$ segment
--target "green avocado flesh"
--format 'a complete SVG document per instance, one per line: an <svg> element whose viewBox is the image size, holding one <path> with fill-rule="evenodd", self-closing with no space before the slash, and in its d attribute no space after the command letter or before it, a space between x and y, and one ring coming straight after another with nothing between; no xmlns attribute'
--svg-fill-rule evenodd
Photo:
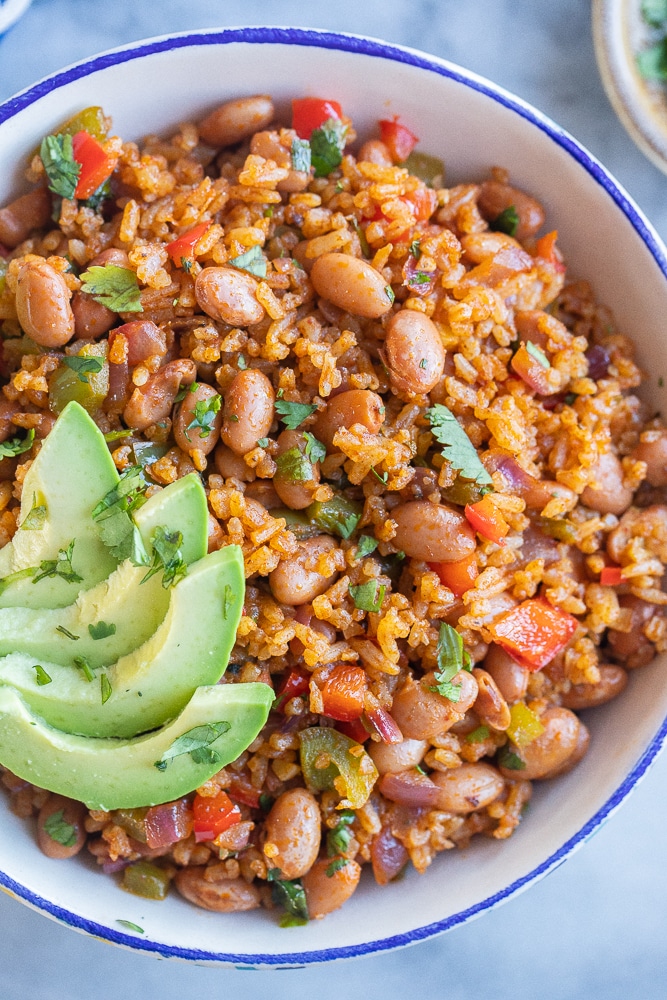
<svg viewBox="0 0 667 1000"><path fill-rule="evenodd" d="M0 659L0 684L8 684L18 690L28 706L50 725L64 731L90 737L130 737L157 727L181 711L198 686L215 684L224 672L235 637L242 610L244 590L243 556L237 546L229 546L209 555L197 562L174 589L166 617L152 636L141 646L104 670L112 693L102 702L100 675L88 682L80 670L41 659L39 664L51 680L44 684L44 675L35 670L36 659L21 653L14 653Z"/></svg>
<svg viewBox="0 0 667 1000"><path fill-rule="evenodd" d="M134 565L127 559L92 589L81 592L73 604L65 608L39 609L22 607L0 608L0 657L15 651L71 667L75 658L84 658L92 669L111 663L140 646L152 635L166 614L174 588L165 589L162 585L162 572L157 573L144 582L148 567ZM152 498L137 512L140 531L150 555L150 535L160 522L167 528L181 530L183 537L181 551L186 562L198 559L205 554L208 518L204 490L196 475L177 482ZM93 639L88 628L101 621L115 625L115 632L106 638ZM73 565L76 565L78 534L77 528ZM35 590L48 581L38 581Z"/></svg>
<svg viewBox="0 0 667 1000"><path fill-rule="evenodd" d="M18 693L9 687L0 686L0 762L21 778L48 790L82 801L91 809L106 810L154 805L179 798L203 783L224 766L238 757L257 735L265 723L273 698L272 688L260 683L218 685L198 688L177 719L155 732L129 740L95 739L67 734L50 727L30 711ZM196 760L191 753L183 753L167 761L163 770L156 767L178 738L194 729L223 722L231 727L207 746L212 753Z"/></svg>
<svg viewBox="0 0 667 1000"><path fill-rule="evenodd" d="M71 604L83 587L90 588L106 578L115 568L116 562L100 538L98 528L92 518L92 510L101 498L118 484L119 477L103 435L85 410L76 403L70 403L63 411L26 474L22 490L20 524L24 524L33 506L46 507L46 516L40 528L19 528L12 540L0 550L0 578L30 567L39 566L41 561L56 558L60 549L66 550L72 539L72 526L76 525L76 569L83 582L69 582L60 576L46 578L34 586L31 579L22 578L7 584L0 594L0 607L24 606L35 608L51 608Z"/></svg>

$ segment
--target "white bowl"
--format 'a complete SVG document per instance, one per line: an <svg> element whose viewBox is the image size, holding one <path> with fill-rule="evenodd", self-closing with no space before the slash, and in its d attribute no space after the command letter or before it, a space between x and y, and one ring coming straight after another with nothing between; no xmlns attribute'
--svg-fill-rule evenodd
<svg viewBox="0 0 667 1000"><path fill-rule="evenodd" d="M0 0L0 38L17 22L29 6L32 0Z"/></svg>
<svg viewBox="0 0 667 1000"><path fill-rule="evenodd" d="M421 138L421 148L445 159L448 183L485 178L492 164L508 167L513 183L533 193L546 207L549 227L555 227L572 276L590 278L599 299L612 307L622 330L636 338L639 359L649 373L644 393L657 410L667 402L658 375L667 372L667 341L663 332L667 305L667 253L647 220L606 170L559 127L523 102L475 75L432 56L369 39L300 29L238 28L157 38L109 52L55 74L0 106L0 204L21 190L24 160L46 132L85 105L102 104L121 137L138 139L188 118L198 118L222 100L252 93L271 92L280 108L294 95L328 96L339 101L361 135L372 133L377 119L397 114ZM29 825L0 809L0 883L18 898L65 924L115 943L165 957L247 966L286 967L385 951L431 937L483 913L556 868L610 816L649 767L667 735L667 685L663 682L664 661L633 673L627 692L618 700L588 714L593 746L576 770L552 783L537 783L529 815L510 841L481 840L468 850L443 853L423 877L412 872L400 881L381 889L366 872L362 886L343 909L301 928L279 929L274 916L263 910L223 916L196 909L174 894L166 902L150 902L124 893L84 858L65 863L49 860L38 851ZM131 921L145 932L133 932L118 921Z"/></svg>

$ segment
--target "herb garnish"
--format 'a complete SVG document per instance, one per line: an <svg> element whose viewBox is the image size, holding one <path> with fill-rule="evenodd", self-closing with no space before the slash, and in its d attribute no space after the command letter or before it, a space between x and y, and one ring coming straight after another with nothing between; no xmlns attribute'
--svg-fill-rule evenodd
<svg viewBox="0 0 667 1000"><path fill-rule="evenodd" d="M116 632L116 625L112 623L107 623L103 621L100 621L94 624L90 623L88 626L88 630L90 635L93 640L101 640L115 634Z"/></svg>
<svg viewBox="0 0 667 1000"><path fill-rule="evenodd" d="M143 505L148 484L144 478L140 466L131 466L122 473L118 484L104 496L92 511L92 517L96 522L102 541L119 561L129 558L136 565L149 565L150 561L138 529L131 517L131 513Z"/></svg>
<svg viewBox="0 0 667 1000"><path fill-rule="evenodd" d="M73 660L74 665L82 672L87 682L91 683L94 679L94 674L92 666L86 657L82 656L75 656Z"/></svg>
<svg viewBox="0 0 667 1000"><path fill-rule="evenodd" d="M179 756L189 754L195 763L216 763L223 758L210 747L219 737L229 731L231 727L230 722L222 721L195 727L178 737L164 753L159 761L154 762L154 766L160 771L164 771L170 761Z"/></svg>
<svg viewBox="0 0 667 1000"><path fill-rule="evenodd" d="M144 934L145 932L143 928L136 924L128 920L121 919L117 919L116 923L128 929L140 934Z"/></svg>
<svg viewBox="0 0 667 1000"><path fill-rule="evenodd" d="M68 630L65 626L58 625L55 630L63 635L73 641L79 640L80 636L77 635Z"/></svg>
<svg viewBox="0 0 667 1000"><path fill-rule="evenodd" d="M163 570L162 585L165 590L174 585L187 574L187 567L181 551L183 537L181 531L171 531L164 527L157 525L152 537L153 557L151 567L140 583L144 583L159 571Z"/></svg>
<svg viewBox="0 0 667 1000"><path fill-rule="evenodd" d="M644 22L656 31L653 42L649 47L639 51L636 55L636 62L637 68L642 77L647 80L664 82L667 78L667 0L643 0L641 7L641 14Z"/></svg>
<svg viewBox="0 0 667 1000"><path fill-rule="evenodd" d="M96 265L90 267L80 275L83 291L89 295L96 301L117 313L132 312L142 312L141 296L136 273L131 269L109 264L104 266Z"/></svg>
<svg viewBox="0 0 667 1000"><path fill-rule="evenodd" d="M348 859L344 857L335 857L325 869L325 875L329 878L333 877L335 873L345 867L348 863Z"/></svg>
<svg viewBox="0 0 667 1000"><path fill-rule="evenodd" d="M89 384L88 374L97 374L102 371L105 363L103 358L76 355L62 358L62 364L66 366L76 373L79 381Z"/></svg>
<svg viewBox="0 0 667 1000"><path fill-rule="evenodd" d="M463 479L470 480L480 484L492 485L492 478L482 464L472 443L465 432L449 409L442 404L437 404L426 411L426 416L430 422L433 435L439 443L444 446L443 456L450 464L454 470L458 471Z"/></svg>
<svg viewBox="0 0 667 1000"><path fill-rule="evenodd" d="M307 404L288 401L280 398L275 401L275 409L282 421L288 429L293 430L297 429L318 407L314 404Z"/></svg>
<svg viewBox="0 0 667 1000"><path fill-rule="evenodd" d="M233 591L231 585L226 584L224 588L223 596L222 617L226 621L229 605L233 597Z"/></svg>
<svg viewBox="0 0 667 1000"><path fill-rule="evenodd" d="M55 194L70 200L74 198L82 166L74 159L72 135L47 135L42 141L40 148L40 156L49 182L48 187Z"/></svg>
<svg viewBox="0 0 667 1000"><path fill-rule="evenodd" d="M33 583L37 583L44 578L54 577L59 576L67 582L80 582L83 578L73 570L72 559L75 541L73 539L69 544L66 550L60 549L55 560L43 560L35 571L33 579Z"/></svg>
<svg viewBox="0 0 667 1000"><path fill-rule="evenodd" d="M112 693L112 687L106 672L100 675L101 698L102 704L106 704Z"/></svg>
<svg viewBox="0 0 667 1000"><path fill-rule="evenodd" d="M284 907L288 914L301 922L306 923L309 918L305 893L300 880L285 880L281 878L281 871L277 868L267 870L267 880L272 883L272 896L275 903ZM285 923L280 926L291 926L293 922Z"/></svg>
<svg viewBox="0 0 667 1000"><path fill-rule="evenodd" d="M277 470L280 475L286 479L292 481L309 481L313 479L313 475L312 464L309 458L295 445L284 452L275 459Z"/></svg>
<svg viewBox="0 0 667 1000"><path fill-rule="evenodd" d="M522 770L526 768L526 762L517 754L511 750L507 744L498 751L497 760L500 766L510 770Z"/></svg>
<svg viewBox="0 0 667 1000"><path fill-rule="evenodd" d="M20 530L42 530L46 521L47 511L47 506L43 503L38 503L37 493L33 493L33 497L31 509L26 516L20 526Z"/></svg>
<svg viewBox="0 0 667 1000"><path fill-rule="evenodd" d="M551 368L551 364L545 353L535 344L531 341L525 341L526 352L544 368L547 369Z"/></svg>
<svg viewBox="0 0 667 1000"><path fill-rule="evenodd" d="M185 436L189 438L187 431L191 429L198 429L200 438L205 439L210 435L216 416L221 407L222 402L222 398L218 393L195 403L193 419L187 426Z"/></svg>
<svg viewBox="0 0 667 1000"><path fill-rule="evenodd" d="M50 676L42 666L36 663L33 667L36 673L36 682L38 686L43 686L48 684L52 682L52 678Z"/></svg>
<svg viewBox="0 0 667 1000"><path fill-rule="evenodd" d="M339 119L330 118L318 129L313 130L310 139L311 161L314 168L316 177L326 177L341 164L347 128Z"/></svg>
<svg viewBox="0 0 667 1000"><path fill-rule="evenodd" d="M0 443L0 459L11 457L15 457L29 450L32 446L35 436L35 432L34 428L30 428L24 440L16 437L10 440Z"/></svg>
<svg viewBox="0 0 667 1000"><path fill-rule="evenodd" d="M461 685L452 683L453 677L462 670L471 670L472 666L470 656L464 648L461 636L453 627L446 623L442 623L440 629L436 652L437 660L437 670L433 673L436 683L431 689L454 703L459 701L461 690Z"/></svg>
<svg viewBox="0 0 667 1000"><path fill-rule="evenodd" d="M336 826L328 831L326 838L327 853L329 857L334 857L337 855L343 854L348 850L353 834L350 828L355 819L355 813L351 810L343 810L337 815L338 821Z"/></svg>
<svg viewBox="0 0 667 1000"><path fill-rule="evenodd" d="M488 727L484 725L480 725L472 731L466 735L465 739L467 743L473 744L482 742L489 737L490 731Z"/></svg>
<svg viewBox="0 0 667 1000"><path fill-rule="evenodd" d="M355 558L358 560L371 554L377 547L379 543L374 537L366 535L362 535L359 539Z"/></svg>
<svg viewBox="0 0 667 1000"><path fill-rule="evenodd" d="M377 579L371 579L364 583L356 586L350 585L349 590L351 596L357 609L376 613L380 611L386 590L386 584L379 585Z"/></svg>
<svg viewBox="0 0 667 1000"><path fill-rule="evenodd" d="M43 828L50 838L65 847L71 847L75 844L77 839L76 828L71 824L66 822L64 818L64 810L61 809L51 815L43 822Z"/></svg>
<svg viewBox="0 0 667 1000"><path fill-rule="evenodd" d="M501 232L507 235L514 237L518 229L519 223L519 217L515 205L510 205L505 209L493 220L489 224L490 228L495 231Z"/></svg>
<svg viewBox="0 0 667 1000"><path fill-rule="evenodd" d="M297 137L293 139L291 147L291 160L292 170L303 172L309 172L311 167L311 152L310 143L306 140Z"/></svg>
<svg viewBox="0 0 667 1000"><path fill-rule="evenodd" d="M307 431L303 433L306 440L305 452L312 463L322 462L326 456L326 446L313 435Z"/></svg>
<svg viewBox="0 0 667 1000"><path fill-rule="evenodd" d="M238 269L243 270L253 275L261 278L265 278L267 274L267 260L262 251L260 245L255 245L243 254L229 260L230 264Z"/></svg>

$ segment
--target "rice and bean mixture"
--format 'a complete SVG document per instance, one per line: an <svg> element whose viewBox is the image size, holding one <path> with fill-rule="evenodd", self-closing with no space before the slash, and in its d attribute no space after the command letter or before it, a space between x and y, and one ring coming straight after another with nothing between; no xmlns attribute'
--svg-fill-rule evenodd
<svg viewBox="0 0 667 1000"><path fill-rule="evenodd" d="M568 772L585 755L590 737L578 713L619 695L633 671L667 648L666 594L660 587L667 557L667 432L635 393L641 382L631 343L583 280L569 281L554 226L534 197L513 187L505 170L490 165L488 177L448 187L443 165L420 151L407 125L393 118L362 140L335 100L296 99L291 122L279 119L270 98L259 94L223 104L202 120L138 144L115 137L99 109L88 109L49 139L27 167L31 191L0 210L0 317L2 340L0 419L0 545L12 539L25 473L64 404L78 398L104 432L119 472L140 464L152 494L192 471L200 473L209 499L209 549L241 545L247 582L244 611L224 683L263 681L276 691L266 728L239 758L184 800L153 808L99 812L33 787L5 770L2 779L15 814L36 818L38 843L53 858L86 850L129 891L161 899L171 886L197 906L222 912L273 906L287 924L324 916L354 894L364 865L384 885L411 865L423 874L440 852L467 846L474 834L507 839L519 824L533 784ZM94 136L103 171L86 179L86 133ZM83 164L68 188L59 181L73 157Z"/></svg>

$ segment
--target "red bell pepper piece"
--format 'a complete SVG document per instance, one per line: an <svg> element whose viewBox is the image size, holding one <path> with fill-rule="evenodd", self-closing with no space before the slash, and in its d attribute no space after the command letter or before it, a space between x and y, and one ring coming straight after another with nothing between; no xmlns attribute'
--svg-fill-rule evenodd
<svg viewBox="0 0 667 1000"><path fill-rule="evenodd" d="M540 395L547 396L552 395L552 390L548 380L548 373L550 366L549 361L540 349L531 344L530 348L523 342L511 360L511 368L533 391Z"/></svg>
<svg viewBox="0 0 667 1000"><path fill-rule="evenodd" d="M203 796L197 793L193 803L194 825L195 838L197 842L214 839L230 827L241 821L242 817L240 810L231 800L227 794L221 790L214 796Z"/></svg>
<svg viewBox="0 0 667 1000"><path fill-rule="evenodd" d="M473 587L479 572L476 556L474 552L471 555L457 561L446 563L429 563L429 568L437 573L443 586L448 587L456 597L461 597L465 592Z"/></svg>
<svg viewBox="0 0 667 1000"><path fill-rule="evenodd" d="M335 666L325 681L321 691L323 706L323 714L338 721L349 722L360 717L363 713L365 696L367 685L367 677L362 667L346 664L340 664Z"/></svg>
<svg viewBox="0 0 667 1000"><path fill-rule="evenodd" d="M205 222L196 226L184 233L175 240L166 245L166 249L173 262L176 267L183 267L183 260L192 261L194 258L194 247L199 240L207 231L210 228L211 222Z"/></svg>
<svg viewBox="0 0 667 1000"><path fill-rule="evenodd" d="M623 582L622 571L622 567L615 565L605 566L601 571L600 576L600 584L604 586L617 586Z"/></svg>
<svg viewBox="0 0 667 1000"><path fill-rule="evenodd" d="M340 722L336 728L343 734L356 742L361 744L370 738L370 734L365 727L361 717L347 722Z"/></svg>
<svg viewBox="0 0 667 1000"><path fill-rule="evenodd" d="M86 131L79 131L72 138L72 146L73 158L81 167L74 195L76 199L87 199L108 179L115 167L117 159L107 154L99 141Z"/></svg>
<svg viewBox="0 0 667 1000"><path fill-rule="evenodd" d="M292 100L292 126L300 139L310 139L312 132L321 127L330 119L342 120L342 110L340 104L333 100L311 97Z"/></svg>
<svg viewBox="0 0 667 1000"><path fill-rule="evenodd" d="M387 148L394 163L399 164L406 160L419 140L407 127L401 124L396 116L390 120L380 120L379 123L381 140Z"/></svg>
<svg viewBox="0 0 667 1000"><path fill-rule="evenodd" d="M536 671L547 665L560 652L564 649L578 628L579 623L572 615L552 606L544 598L531 598L523 602L492 623L487 626L494 641L503 647L521 666L530 671Z"/></svg>
<svg viewBox="0 0 667 1000"><path fill-rule="evenodd" d="M553 230L538 239L535 248L535 256L548 261L557 271L564 272L565 266L556 245L558 234L558 230Z"/></svg>
<svg viewBox="0 0 667 1000"><path fill-rule="evenodd" d="M260 792L251 785L245 780L240 778L236 778L231 781L228 792L229 796L236 802L243 804L251 808L258 808L260 803Z"/></svg>
<svg viewBox="0 0 667 1000"><path fill-rule="evenodd" d="M273 705L273 709L284 714L284 705L293 698L308 692L310 681L310 675L306 672L297 668L293 668L284 678L276 693L276 699Z"/></svg>
<svg viewBox="0 0 667 1000"><path fill-rule="evenodd" d="M509 531L509 527L502 514L488 496L484 496L481 500L473 504L466 504L464 511L466 518L474 529L483 537L502 546L504 545L504 538Z"/></svg>

